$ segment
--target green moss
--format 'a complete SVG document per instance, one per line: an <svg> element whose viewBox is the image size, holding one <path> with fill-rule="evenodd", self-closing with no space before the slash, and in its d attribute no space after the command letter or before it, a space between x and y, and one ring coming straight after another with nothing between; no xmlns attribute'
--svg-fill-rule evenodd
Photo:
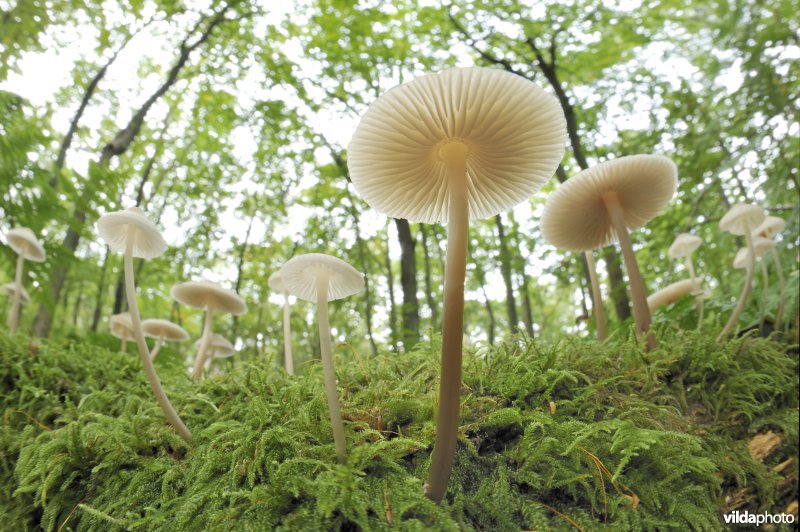
<svg viewBox="0 0 800 532"><path fill-rule="evenodd" d="M301 374L292 378L266 363L238 363L229 373L192 385L178 355L166 349L156 366L174 404L195 435L188 445L166 425L134 355L114 352L107 337L75 338L34 345L24 338L0 335L0 396L3 418L0 430L0 508L4 528L60 530L172 529L315 530L457 530L574 529L573 523L587 530L650 530L723 529L722 515L737 495L749 511L781 512L797 495L795 463L778 475L772 468L798 451L798 370L796 346L745 337L721 346L704 334L677 332L664 324L659 332L662 347L643 358L635 342L618 338L606 344L566 338L552 346L524 339L465 355L461 430L453 475L445 503L438 507L421 495L434 435L438 379L438 346L423 344L407 355L383 354L371 359L347 349L337 349L336 362L348 439L349 463L336 464L319 363L305 365ZM762 462L752 459L745 446L753 435L770 430L782 436L783 444Z"/></svg>

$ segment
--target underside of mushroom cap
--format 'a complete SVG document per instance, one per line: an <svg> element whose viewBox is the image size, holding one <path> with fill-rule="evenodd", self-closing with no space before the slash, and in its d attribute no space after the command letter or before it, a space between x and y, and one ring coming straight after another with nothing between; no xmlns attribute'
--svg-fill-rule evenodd
<svg viewBox="0 0 800 532"><path fill-rule="evenodd" d="M755 254L755 258L763 257L768 252L776 247L775 241L769 238L758 237L753 239L753 247ZM734 268L741 269L747 266L749 255L749 249L745 247L738 250L733 263Z"/></svg>
<svg viewBox="0 0 800 532"><path fill-rule="evenodd" d="M16 292L16 284L12 282L2 285L5 292L9 297L13 297ZM24 287L21 287L20 294L21 301L23 304L27 304L31 301L29 295Z"/></svg>
<svg viewBox="0 0 800 532"><path fill-rule="evenodd" d="M125 210L104 214L97 222L98 233L106 242L110 249L116 252L125 252L130 228L133 230L131 236L133 240L133 256L145 259L155 258L163 254L168 247L157 226L148 219L142 210L136 207L131 207Z"/></svg>
<svg viewBox="0 0 800 532"><path fill-rule="evenodd" d="M145 336L157 338L163 336L166 340L175 341L184 341L189 339L189 334L180 326L168 320L162 319L148 319L141 322L142 331Z"/></svg>
<svg viewBox="0 0 800 532"><path fill-rule="evenodd" d="M236 315L243 315L247 310L247 306L243 299L233 291L226 289L214 282L203 280L180 283L173 286L170 291L171 296L179 302L200 309L211 309Z"/></svg>
<svg viewBox="0 0 800 532"><path fill-rule="evenodd" d="M681 233L675 240L668 250L668 254L671 259L683 258L692 253L702 244L702 239L696 236L686 233Z"/></svg>
<svg viewBox="0 0 800 532"><path fill-rule="evenodd" d="M33 232L29 228L23 227L19 227L8 230L7 235L8 244L18 255L24 255L25 259L35 262L44 262L46 255L43 247Z"/></svg>
<svg viewBox="0 0 800 532"><path fill-rule="evenodd" d="M693 284L691 279L686 279L671 284L656 292L650 295L647 299L648 306L651 313L655 311L658 307L676 302L682 296L691 294L693 290Z"/></svg>
<svg viewBox="0 0 800 532"><path fill-rule="evenodd" d="M235 349L234 345L220 334L215 333L210 335L208 347L209 353L218 358L229 358L235 353ZM194 347L198 350L203 339L200 339L195 342Z"/></svg>
<svg viewBox="0 0 800 532"><path fill-rule="evenodd" d="M109 318L110 330L113 336L120 338L125 334L126 336L131 337L133 333L133 326L130 314L129 312L126 312L114 315Z"/></svg>
<svg viewBox="0 0 800 532"><path fill-rule="evenodd" d="M764 220L752 233L753 237L759 236L766 238L771 238L778 233L782 232L785 229L786 223L783 219L775 216L767 216Z"/></svg>
<svg viewBox="0 0 800 532"><path fill-rule="evenodd" d="M752 231L762 223L766 217L764 211L761 207L754 205L741 203L732 206L722 218L719 223L720 229L737 236L740 236Z"/></svg>
<svg viewBox="0 0 800 532"><path fill-rule="evenodd" d="M658 155L632 155L604 162L582 171L566 181L548 198L541 223L544 238L560 249L584 251L607 245L618 239L602 197L607 193L616 192L624 214L624 223L630 231L643 226L662 211L674 195L677 185L677 168L669 158Z"/></svg>
<svg viewBox="0 0 800 532"><path fill-rule="evenodd" d="M317 281L320 275L325 275L328 280L328 292L327 297L329 301L343 298L360 292L364 287L364 278L363 274L341 259L325 254L312 253L297 256L289 260L281 270L286 289L291 294L303 300L317 302Z"/></svg>
<svg viewBox="0 0 800 532"><path fill-rule="evenodd" d="M278 293L284 293L285 287L282 275L282 271L279 270L274 272L269 276L268 281L268 285L270 289Z"/></svg>
<svg viewBox="0 0 800 532"><path fill-rule="evenodd" d="M447 220L449 208L448 172L439 151L450 143L457 142L467 146L466 162L469 218L474 219L488 218L529 198L552 176L563 155L566 138L566 123L559 102L535 84L519 76L497 69L472 67L450 69L417 78L388 91L372 103L360 122L348 147L348 166L353 185L371 207L392 217L427 223Z"/></svg>

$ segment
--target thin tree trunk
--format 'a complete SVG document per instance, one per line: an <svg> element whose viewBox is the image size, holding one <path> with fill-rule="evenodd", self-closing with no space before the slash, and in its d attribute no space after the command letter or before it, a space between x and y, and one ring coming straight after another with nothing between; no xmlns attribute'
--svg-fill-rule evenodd
<svg viewBox="0 0 800 532"><path fill-rule="evenodd" d="M485 288L485 273L476 260L475 265L475 271L476 277L479 283L484 300L484 306L486 310L488 318L487 329L487 339L490 346L495 344L495 335L496 323L494 314L491 303Z"/></svg>
<svg viewBox="0 0 800 532"><path fill-rule="evenodd" d="M397 230L401 251L401 285L403 293L403 302L401 307L402 321L402 339L404 350L409 352L419 341L419 305L417 295L416 262L415 240L411 232L409 222L404 219L394 219Z"/></svg>
<svg viewBox="0 0 800 532"><path fill-rule="evenodd" d="M107 273L109 258L111 254L110 250L107 245L105 248L106 253L102 265L99 278L91 326L90 330L96 333L102 313L102 303L104 298L106 274Z"/></svg>
<svg viewBox="0 0 800 532"><path fill-rule="evenodd" d="M431 321L430 325L433 330L438 329L438 306L433 295L433 286L431 276L431 264L428 246L427 232L425 228L425 224L418 224L420 234L422 239L422 243L424 260L424 280L427 304L431 313Z"/></svg>
<svg viewBox="0 0 800 532"><path fill-rule="evenodd" d="M389 296L390 303L389 308L390 342L395 352L398 352L398 334L397 327L395 298L394 285L394 280L388 242L387 242L385 247L384 262L386 270Z"/></svg>
<svg viewBox="0 0 800 532"><path fill-rule="evenodd" d="M504 225L499 214L494 217L498 233L498 240L499 260L501 268L501 272L504 282L506 290L506 304L509 323L509 327L512 333L519 333L519 328L512 276L512 270L510 262L510 256L507 244Z"/></svg>
<svg viewBox="0 0 800 532"><path fill-rule="evenodd" d="M256 212L254 211L249 220L244 240L243 240L239 254L237 264L237 276L234 291L239 295L243 278L245 259L254 220L256 216ZM238 316L234 315L231 335L234 340L237 336L238 324Z"/></svg>
<svg viewBox="0 0 800 532"><path fill-rule="evenodd" d="M181 71L188 61L191 53L208 40L213 30L225 20L225 14L231 7L225 3L222 8L212 16L202 20L191 30L189 35L181 42L177 59L161 86L155 91L133 115L128 124L115 135L114 139L105 145L102 149L97 165L101 172L107 168L112 158L122 155L130 146L138 134L150 109L176 82ZM87 209L90 205L89 188L85 186L82 197L78 198L72 220L62 244L66 251L74 255L87 221ZM45 337L49 334L53 317L47 305L39 305L33 329L35 336ZM51 276L50 291L54 300L58 300L62 290L69 266L67 261L62 261L55 268ZM206 20L208 22L203 32L190 44L189 39Z"/></svg>
<svg viewBox="0 0 800 532"><path fill-rule="evenodd" d="M76 299L74 303L72 315L72 322L73 326L77 326L78 319L80 312L84 294L84 284L85 284L82 280L78 285L78 293Z"/></svg>
<svg viewBox="0 0 800 532"><path fill-rule="evenodd" d="M519 290L522 300L524 315L523 319L527 335L532 338L534 335L532 311L529 291L528 276L526 272L526 259L522 254L521 238L519 226L514 217L513 211L508 211L508 218L511 224L514 245L517 252L518 274L520 278L520 283Z"/></svg>

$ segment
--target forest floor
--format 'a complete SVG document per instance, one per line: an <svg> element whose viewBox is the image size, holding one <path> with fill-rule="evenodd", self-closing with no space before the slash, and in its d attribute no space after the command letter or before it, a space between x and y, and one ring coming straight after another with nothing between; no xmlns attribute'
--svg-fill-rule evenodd
<svg viewBox="0 0 800 532"><path fill-rule="evenodd" d="M492 348L479 348L465 354L461 427L454 471L444 503L438 507L421 495L435 433L439 346L434 341L402 356L385 352L373 358L341 344L334 350L349 456L347 464L336 464L320 364L307 363L294 378L265 361L239 361L196 385L190 381L179 354L166 348L155 363L167 391L195 438L187 445L165 422L134 354L115 352L110 336L76 337L47 342L0 333L0 528L8 530L132 530L136 529L207 530L701 530L736 529L723 520L727 512L798 513L798 337L780 341L745 336L720 345L709 335L660 327L658 349L644 355L633 340L613 339L605 344L568 337L552 345L520 338Z"/></svg>

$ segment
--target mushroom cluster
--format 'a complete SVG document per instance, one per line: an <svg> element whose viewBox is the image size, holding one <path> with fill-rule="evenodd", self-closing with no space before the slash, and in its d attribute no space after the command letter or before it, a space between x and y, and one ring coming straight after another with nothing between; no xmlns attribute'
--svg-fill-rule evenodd
<svg viewBox="0 0 800 532"><path fill-rule="evenodd" d="M22 303L29 301L29 297L23 285L24 260L29 260L33 262L43 262L46 257L44 248L30 229L25 227L20 227L9 230L6 235L9 247L18 255L13 288L6 288L6 293L12 298L12 304L8 315L7 324L10 333L14 334L18 328Z"/></svg>

